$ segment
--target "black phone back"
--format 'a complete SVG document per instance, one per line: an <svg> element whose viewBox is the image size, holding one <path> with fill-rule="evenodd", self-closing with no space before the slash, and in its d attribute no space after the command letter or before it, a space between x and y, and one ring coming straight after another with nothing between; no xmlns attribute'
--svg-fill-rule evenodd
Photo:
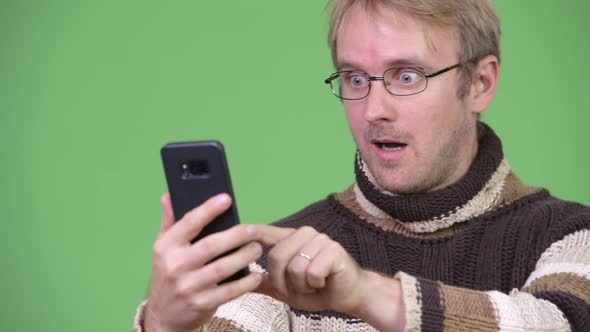
<svg viewBox="0 0 590 332"><path fill-rule="evenodd" d="M206 226L191 242L191 244L210 234L228 229L235 225L239 224L236 201L233 192L223 145L217 141L198 141L194 142L171 143L164 146L161 150L161 154L174 214L176 221L180 220L186 213L198 206L214 195L221 193L227 193L233 198L231 207ZM239 279L250 272L247 267L224 280L220 284ZM240 248L236 248L219 256L223 256L232 253Z"/></svg>
<svg viewBox="0 0 590 332"><path fill-rule="evenodd" d="M225 192L232 197L233 203L231 207L208 225L202 231L192 242L194 242L207 235L227 229L239 223L236 205L223 146L219 141L198 141L196 142L184 142L167 144L161 150L161 154L176 221L180 220L186 213L198 206L214 195Z"/></svg>

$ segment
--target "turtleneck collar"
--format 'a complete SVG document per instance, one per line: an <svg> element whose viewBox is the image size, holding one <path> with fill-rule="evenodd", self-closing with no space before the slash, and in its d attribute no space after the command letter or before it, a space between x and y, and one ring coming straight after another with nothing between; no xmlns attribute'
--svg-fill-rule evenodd
<svg viewBox="0 0 590 332"><path fill-rule="evenodd" d="M401 222L408 229L415 232L432 232L472 218L485 212L494 207L501 193L506 178L510 171L510 167L504 157L500 140L490 127L480 122L478 126L478 152L467 173L457 182L443 189L424 193L398 195L386 192L376 186L374 179L358 153L355 162L356 185L354 189L357 201L365 211L376 217L384 218L389 217Z"/></svg>

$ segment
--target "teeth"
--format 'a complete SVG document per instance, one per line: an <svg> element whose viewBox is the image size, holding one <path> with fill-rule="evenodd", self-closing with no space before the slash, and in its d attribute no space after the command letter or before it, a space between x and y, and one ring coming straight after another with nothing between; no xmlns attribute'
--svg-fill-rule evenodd
<svg viewBox="0 0 590 332"><path fill-rule="evenodd" d="M380 143L380 148L386 151L395 151L400 150L404 147L400 145L393 143L382 143L381 145Z"/></svg>

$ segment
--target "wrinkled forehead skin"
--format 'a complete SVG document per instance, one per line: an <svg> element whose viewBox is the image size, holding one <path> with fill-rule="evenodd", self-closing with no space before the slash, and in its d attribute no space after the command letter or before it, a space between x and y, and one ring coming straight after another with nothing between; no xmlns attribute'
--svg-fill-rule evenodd
<svg viewBox="0 0 590 332"><path fill-rule="evenodd" d="M366 19L361 21L371 25L371 29L377 36L370 37L378 37L385 29L398 30L410 30L415 29L416 33L412 35L412 40L380 40L384 45L377 45L375 54L382 50L391 49L392 45L387 43L395 43L396 52L400 58L413 59L421 59L423 63L436 60L431 57L445 57L444 53L448 53L450 43L453 58L458 59L458 40L456 30L448 25L436 24L417 17L393 7L380 4L369 5L359 2L347 9L336 32L336 46L332 53L334 65L337 69L348 59L355 56L352 54L340 54L343 50L337 46L347 40L347 52L351 52L349 33L360 30L355 25L359 25L358 15L366 15ZM358 47L367 47L363 40L357 40ZM422 44L426 46L427 50L421 50ZM367 36L366 40L375 39Z"/></svg>
<svg viewBox="0 0 590 332"><path fill-rule="evenodd" d="M459 58L459 45L457 28L450 25L451 24L436 23L426 20L394 6L376 2L358 1L351 6L347 8L335 32L336 42L332 51L332 60L335 67L338 68L338 46L342 37L344 25L351 23L350 16L355 11L362 11L369 18L368 22L387 22L393 30L397 27L413 27L421 33L421 37L429 48L434 54L438 54L441 43L452 43L453 48L457 58ZM384 39L382 43L388 43Z"/></svg>

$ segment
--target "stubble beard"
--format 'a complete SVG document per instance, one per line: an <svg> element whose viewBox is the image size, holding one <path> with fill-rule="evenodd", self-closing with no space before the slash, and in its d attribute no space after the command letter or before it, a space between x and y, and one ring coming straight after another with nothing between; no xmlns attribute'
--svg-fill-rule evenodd
<svg viewBox="0 0 590 332"><path fill-rule="evenodd" d="M446 142L440 143L440 147L435 157L424 160L423 164L415 165L405 165L397 161L389 161L365 159L361 150L361 155L373 177L378 188L394 194L416 194L429 192L444 188L459 180L465 174L461 174L458 178L455 174L460 163L461 157L460 153L462 144L468 144L469 130L467 125L464 124L456 128ZM390 172L403 172L405 176L412 176L414 180L404 181L398 181L398 183L391 183L388 180ZM416 158L420 160L420 154Z"/></svg>

